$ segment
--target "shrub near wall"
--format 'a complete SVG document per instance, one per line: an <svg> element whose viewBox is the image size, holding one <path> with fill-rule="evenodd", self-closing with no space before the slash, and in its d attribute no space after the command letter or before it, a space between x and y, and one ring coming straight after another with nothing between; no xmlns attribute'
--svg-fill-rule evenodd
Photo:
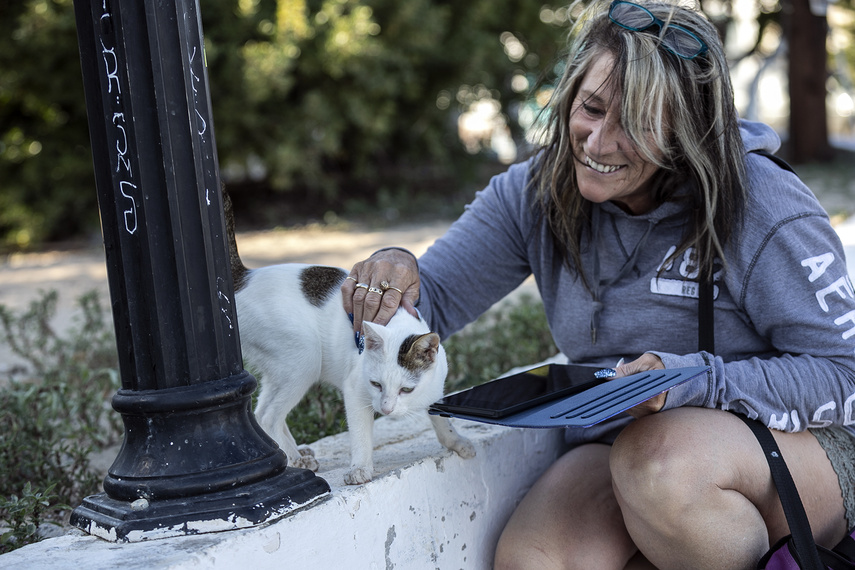
<svg viewBox="0 0 855 570"><path fill-rule="evenodd" d="M60 335L52 328L51 321L55 313L58 294L54 291L42 295L23 310L15 311L0 304L0 342L29 363L27 369L11 373L7 378L0 377L0 554L39 539L45 531L40 526L65 523L68 508L78 505L85 496L101 491L101 475L90 464L91 453L118 442L122 434L120 417L110 407L110 399L119 387L115 341L96 292L80 297L77 324Z"/></svg>

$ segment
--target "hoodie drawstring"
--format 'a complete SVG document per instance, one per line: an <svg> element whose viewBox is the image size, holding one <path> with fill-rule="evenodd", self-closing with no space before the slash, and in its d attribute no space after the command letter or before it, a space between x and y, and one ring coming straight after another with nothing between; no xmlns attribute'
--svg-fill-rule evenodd
<svg viewBox="0 0 855 570"><path fill-rule="evenodd" d="M616 276L610 279L600 279L599 249L600 227L600 209L599 205L594 205L592 211L592 222L593 268L592 283L594 288L591 292L593 299L591 320L590 324L592 345L597 343L597 332L599 324L599 317L604 305L600 299L601 292L627 275L636 265L638 258L654 227L658 224L658 220L650 220L646 230L627 259L618 272Z"/></svg>

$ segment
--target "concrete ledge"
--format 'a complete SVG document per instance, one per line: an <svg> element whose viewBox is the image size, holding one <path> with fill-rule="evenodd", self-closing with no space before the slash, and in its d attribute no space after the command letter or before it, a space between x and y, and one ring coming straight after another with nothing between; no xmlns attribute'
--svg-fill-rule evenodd
<svg viewBox="0 0 855 570"><path fill-rule="evenodd" d="M250 568L254 570L292 568L386 568L488 569L491 565L495 544L507 518L528 488L564 449L562 430L526 430L459 421L454 425L476 446L477 456L467 461L440 446L426 417L402 419L382 418L375 423L375 480L361 486L345 486L342 480L349 464L347 433L323 439L312 445L321 464L319 474L332 486L332 494L321 502L263 527L134 543L112 543L75 531L0 556L0 567L9 570L71 568L103 569Z"/></svg>

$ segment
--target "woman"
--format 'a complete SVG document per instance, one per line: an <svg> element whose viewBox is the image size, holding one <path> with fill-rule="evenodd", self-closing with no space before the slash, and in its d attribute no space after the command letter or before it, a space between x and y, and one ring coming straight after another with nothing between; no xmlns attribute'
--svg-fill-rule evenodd
<svg viewBox="0 0 855 570"><path fill-rule="evenodd" d="M626 357L620 375L656 368L709 365L709 375L678 387L631 410L631 415L588 430L568 430L574 447L541 476L510 518L496 548L496 568L752 568L764 552L789 531L765 459L751 431L727 410L758 418L772 429L797 483L818 544L833 546L855 522L855 435L846 425L853 423L855 394L855 297L839 241L822 208L797 178L761 153L776 151L780 141L769 127L737 119L723 48L712 25L696 11L665 4L617 1L590 5L573 28L566 68L550 103L548 141L532 159L493 179L449 230L418 262L406 251L388 248L355 265L343 287L345 310L353 315L357 332L363 320L385 323L400 303L412 311L414 304L443 338L461 328L534 273L556 344L572 362L607 365ZM698 349L698 284L712 278L714 285L715 354Z"/></svg>

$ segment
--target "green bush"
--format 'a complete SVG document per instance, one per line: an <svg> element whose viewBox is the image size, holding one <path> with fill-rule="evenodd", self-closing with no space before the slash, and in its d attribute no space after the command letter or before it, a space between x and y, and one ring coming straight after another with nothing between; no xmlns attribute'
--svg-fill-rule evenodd
<svg viewBox="0 0 855 570"><path fill-rule="evenodd" d="M343 400L341 394L334 388L324 385L317 385L312 387L303 399L288 415L288 425L298 444L312 442L325 437L346 431L347 429Z"/></svg>
<svg viewBox="0 0 855 570"><path fill-rule="evenodd" d="M90 465L90 453L120 441L122 421L109 405L110 398L119 387L115 341L95 291L79 298L80 315L67 333L58 335L49 323L56 312L57 292L44 293L19 315L0 304L0 342L9 346L13 352L27 361L33 375L17 374L15 378L0 379L0 478L0 525L10 528L0 537L0 551L10 550L36 540L39 525L45 522L55 523L63 520L67 505L79 503L84 497L100 490L100 476Z"/></svg>
<svg viewBox="0 0 855 570"><path fill-rule="evenodd" d="M495 378L513 368L537 363L555 355L558 351L551 336L542 303L528 294L524 294L516 301L505 300L498 308L486 313L473 323L444 342L449 362L449 371L445 391L449 392L480 384Z"/></svg>
<svg viewBox="0 0 855 570"><path fill-rule="evenodd" d="M0 513L2 513L5 524L9 525L5 531L0 531L0 554L5 553L25 545L39 541L39 529L43 521L44 512L52 508L55 511L65 509L65 505L58 505L56 501L58 497L53 494L53 484L42 492L34 491L32 484L28 481L24 486L21 496L0 497ZM49 524L57 524L52 521L48 521Z"/></svg>

